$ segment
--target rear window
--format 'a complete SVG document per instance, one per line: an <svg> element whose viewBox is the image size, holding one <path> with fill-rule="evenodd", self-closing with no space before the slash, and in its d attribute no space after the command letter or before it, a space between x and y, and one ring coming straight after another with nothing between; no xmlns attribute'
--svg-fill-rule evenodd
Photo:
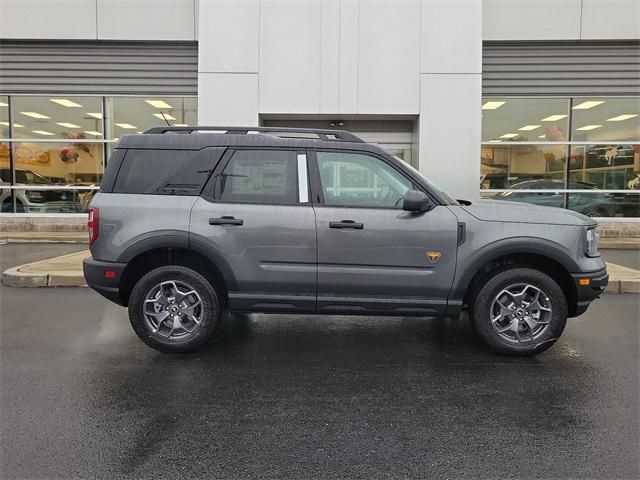
<svg viewBox="0 0 640 480"><path fill-rule="evenodd" d="M145 150L129 149L126 153L116 179L113 190L114 193L175 195L199 195L203 187L222 154L223 149L207 149L199 151L169 150Z"/></svg>

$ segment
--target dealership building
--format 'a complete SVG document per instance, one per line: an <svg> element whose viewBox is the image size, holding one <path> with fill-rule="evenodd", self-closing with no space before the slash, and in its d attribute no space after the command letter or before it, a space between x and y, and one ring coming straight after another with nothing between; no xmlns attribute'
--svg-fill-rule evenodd
<svg viewBox="0 0 640 480"><path fill-rule="evenodd" d="M81 214L99 185L110 152L119 137L157 126L276 126L347 129L411 164L457 198L473 199L488 197L569 208L589 215L630 222L640 218L640 1L634 0L23 0L0 0L0 200L3 216L67 217Z"/></svg>

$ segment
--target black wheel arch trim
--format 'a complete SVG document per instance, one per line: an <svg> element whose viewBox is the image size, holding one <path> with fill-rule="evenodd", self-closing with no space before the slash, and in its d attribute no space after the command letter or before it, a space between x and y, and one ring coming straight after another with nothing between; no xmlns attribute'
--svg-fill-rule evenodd
<svg viewBox="0 0 640 480"><path fill-rule="evenodd" d="M224 280L228 291L233 291L237 290L237 280L229 264L217 250L214 243L204 237L184 231L176 230L160 230L158 231L150 232L138 238L128 247L123 252L116 261L122 263L127 263L144 253L149 251L166 248L176 248L184 250L191 250L205 257L218 269Z"/></svg>
<svg viewBox="0 0 640 480"><path fill-rule="evenodd" d="M578 264L569 254L564 252L562 246L554 242L548 240L529 237L516 237L497 241L483 247L474 253L471 258L465 261L468 266L460 272L456 272L448 301L463 300L474 276L489 262L503 256L513 254L533 254L551 259L558 263L570 274L581 270Z"/></svg>

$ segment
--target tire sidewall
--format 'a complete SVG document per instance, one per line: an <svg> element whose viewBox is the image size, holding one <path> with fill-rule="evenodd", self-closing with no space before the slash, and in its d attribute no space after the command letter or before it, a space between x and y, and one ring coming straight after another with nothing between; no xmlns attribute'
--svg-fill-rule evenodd
<svg viewBox="0 0 640 480"><path fill-rule="evenodd" d="M150 271L141 278L135 285L130 296L128 309L131 325L138 336L146 345L163 352L185 352L192 351L202 346L211 336L220 318L220 306L219 297L212 285L199 273L189 268L181 266L163 266ZM185 339L172 340L163 338L153 333L148 326L144 316L144 303L147 292L161 282L171 280L182 281L192 286L200 296L204 308L204 312L200 326L195 334Z"/></svg>
<svg viewBox="0 0 640 480"><path fill-rule="evenodd" d="M471 305L472 309L471 313L475 327L481 337L490 348L499 353L508 355L523 356L532 355L543 351L552 346L562 333L565 327L567 318L567 304L565 294L556 282L550 277L541 271L530 268L513 268L498 272L486 280L485 284L480 288ZM539 288L549 296L552 310L551 323L544 333L540 338L517 344L511 343L504 339L496 332L491 323L491 306L496 296L502 289L518 283L527 283Z"/></svg>

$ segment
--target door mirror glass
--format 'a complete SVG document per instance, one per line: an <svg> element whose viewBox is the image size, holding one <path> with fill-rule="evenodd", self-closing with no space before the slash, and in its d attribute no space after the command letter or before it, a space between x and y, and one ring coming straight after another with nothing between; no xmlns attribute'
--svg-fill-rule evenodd
<svg viewBox="0 0 640 480"><path fill-rule="evenodd" d="M403 208L405 211L418 212L425 212L432 209L436 206L425 193L421 191L413 190L408 190L405 194L403 201Z"/></svg>

